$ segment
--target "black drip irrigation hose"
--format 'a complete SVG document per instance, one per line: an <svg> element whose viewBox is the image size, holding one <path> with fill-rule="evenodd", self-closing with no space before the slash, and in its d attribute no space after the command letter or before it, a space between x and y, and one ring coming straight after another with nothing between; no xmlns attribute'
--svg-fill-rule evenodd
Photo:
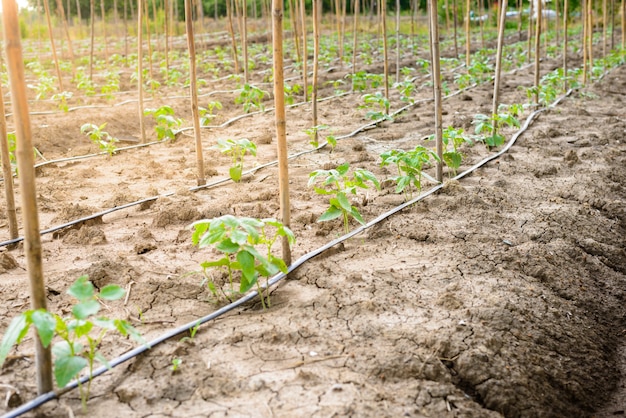
<svg viewBox="0 0 626 418"><path fill-rule="evenodd" d="M305 263L336 245L345 241L381 222L393 215L437 192L443 188L445 184L441 183L419 196L396 207L391 210L380 215L375 219L332 241L323 246L304 255L289 266L287 273L280 273L268 280L261 288L263 290L276 284ZM219 309L204 317L173 329L145 344L127 352L109 362L111 369L142 354L153 347L193 328L215 319L235 309L252 300L258 296L258 291L253 290L236 301ZM48 402L103 374L110 369L102 366L92 372L92 376L86 376L73 381L63 388L45 393L5 414L2 418L15 418ZM460 180L490 162L498 158L508 151L535 120L540 113L553 108L575 90L571 89L548 107L536 110L529 115L521 128L516 132L505 146L497 153L482 160L463 172L452 178L452 180Z"/></svg>

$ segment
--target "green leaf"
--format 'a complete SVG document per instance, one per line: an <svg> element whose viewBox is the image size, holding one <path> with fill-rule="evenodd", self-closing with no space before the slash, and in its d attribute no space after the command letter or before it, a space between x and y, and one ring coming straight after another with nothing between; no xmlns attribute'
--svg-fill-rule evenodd
<svg viewBox="0 0 626 418"><path fill-rule="evenodd" d="M93 284L89 281L87 275L83 275L76 280L70 287L67 291L67 293L82 302L83 301L91 299L94 296L95 292Z"/></svg>
<svg viewBox="0 0 626 418"><path fill-rule="evenodd" d="M70 344L66 341L60 341L53 346L51 351L55 358L65 357L72 356L72 352ZM81 348L82 350L82 345Z"/></svg>
<svg viewBox="0 0 626 418"><path fill-rule="evenodd" d="M234 166L230 167L229 171L229 175L231 179L235 182L239 182L242 176L242 167L239 165Z"/></svg>
<svg viewBox="0 0 626 418"><path fill-rule="evenodd" d="M110 370L111 368L111 366L107 359L99 352L97 350L94 354L94 358L104 365Z"/></svg>
<svg viewBox="0 0 626 418"><path fill-rule="evenodd" d="M343 212L338 208L334 206L332 206L318 218L317 222L329 221L337 218L341 216Z"/></svg>
<svg viewBox="0 0 626 418"><path fill-rule="evenodd" d="M207 268L224 266L228 266L230 264L230 260L227 256L216 261L206 261L200 264L202 268L206 269Z"/></svg>
<svg viewBox="0 0 626 418"><path fill-rule="evenodd" d="M460 166L462 161L462 155L456 152L447 152L443 154L443 159L446 165L447 165L453 169L457 170Z"/></svg>
<svg viewBox="0 0 626 418"><path fill-rule="evenodd" d="M122 298L125 294L125 290L117 285L107 285L100 290L99 297L106 300L117 300Z"/></svg>
<svg viewBox="0 0 626 418"><path fill-rule="evenodd" d="M349 213L352 207L344 192L340 192L336 194L336 199L331 199L331 201L335 200L338 203L340 208Z"/></svg>
<svg viewBox="0 0 626 418"><path fill-rule="evenodd" d="M239 249L241 247L237 244L231 241L231 239L225 239L217 244L216 247L218 250L228 254L236 253Z"/></svg>
<svg viewBox="0 0 626 418"><path fill-rule="evenodd" d="M248 241L248 235L247 233L239 229L235 229L237 230L232 231L230 238L232 242L233 242L239 245L243 245L247 243Z"/></svg>
<svg viewBox="0 0 626 418"><path fill-rule="evenodd" d="M65 387L69 382L79 374L81 370L88 366L88 362L85 358L77 356L69 356L65 357L58 357L54 363L54 374L57 385L61 388Z"/></svg>
<svg viewBox="0 0 626 418"><path fill-rule="evenodd" d="M93 329L93 325L95 325L90 321L79 321L77 326L73 329L75 333L77 338L81 338L81 337L89 334L89 332Z"/></svg>
<svg viewBox="0 0 626 418"><path fill-rule="evenodd" d="M30 324L27 320L28 319L25 313L13 318L4 335L0 344L0 367L4 362L13 345L21 341L27 333L29 328Z"/></svg>
<svg viewBox="0 0 626 418"><path fill-rule="evenodd" d="M365 223L365 222L361 215L356 208L357 207L352 207L352 209L350 212L350 213L354 219L356 219L360 224L364 225Z"/></svg>
<svg viewBox="0 0 626 418"><path fill-rule="evenodd" d="M236 257L241 267L242 273L245 278L249 281L253 280L256 273L255 268L255 258L250 252L246 251L240 251Z"/></svg>
<svg viewBox="0 0 626 418"><path fill-rule="evenodd" d="M100 310L100 305L97 301L92 299L93 300L88 300L84 302L81 302L73 306L72 312L75 317L79 319L85 319L90 316L95 314Z"/></svg>
<svg viewBox="0 0 626 418"><path fill-rule="evenodd" d="M46 310L42 309L38 309L33 312L31 318L33 324L36 328L38 332L41 342L44 347L48 347L54 335L56 324L56 320L54 316Z"/></svg>
<svg viewBox="0 0 626 418"><path fill-rule="evenodd" d="M144 345L148 344L138 331L128 322L120 319L113 320L119 333L125 336L128 335L136 341Z"/></svg>

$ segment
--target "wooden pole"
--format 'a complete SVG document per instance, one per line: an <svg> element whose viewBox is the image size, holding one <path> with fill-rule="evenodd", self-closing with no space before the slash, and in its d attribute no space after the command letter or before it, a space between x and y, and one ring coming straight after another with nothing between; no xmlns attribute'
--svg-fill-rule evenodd
<svg viewBox="0 0 626 418"><path fill-rule="evenodd" d="M587 14L588 16L588 51L589 67L589 71L592 71L593 67L593 35L594 31L593 24L593 0L588 0Z"/></svg>
<svg viewBox="0 0 626 418"><path fill-rule="evenodd" d="M50 13L48 0L43 0L47 22L49 35L51 44L51 49L53 56L56 71L58 79L59 89L60 93L64 91L63 85L62 76L56 51L54 40L53 29L52 27Z"/></svg>
<svg viewBox="0 0 626 418"><path fill-rule="evenodd" d="M607 52L607 47L608 39L607 34L608 18L607 11L608 13L607 0L603 0L602 3L603 25L603 32L602 36L603 38L603 58L606 58Z"/></svg>
<svg viewBox="0 0 626 418"><path fill-rule="evenodd" d="M470 26L471 18L470 14L471 6L471 0L466 0L465 26L466 44L466 55L465 59L466 63L466 68L469 72L470 64L470 50L471 46L470 33Z"/></svg>
<svg viewBox="0 0 626 418"><path fill-rule="evenodd" d="M432 73L433 77L435 110L435 128L436 152L439 158L436 167L436 178L439 182L443 182L443 156L442 103L442 89L439 44L438 13L437 0L429 0L429 16L430 20Z"/></svg>
<svg viewBox="0 0 626 418"><path fill-rule="evenodd" d="M106 18L104 0L100 1L101 10L102 28L103 39L105 50L104 48L105 54L105 62L108 62L108 58L109 56L107 39L106 24Z"/></svg>
<svg viewBox="0 0 626 418"><path fill-rule="evenodd" d="M384 64L383 62L384 72L384 87L385 97L389 102L389 62L388 53L387 30L387 11L386 0L383 0L379 3L381 4L380 11L381 27L383 42L383 56ZM389 113L389 106L386 106L385 113L387 116Z"/></svg>
<svg viewBox="0 0 626 418"><path fill-rule="evenodd" d="M485 48L484 27L484 23L482 17L484 13L484 5L482 0L477 0L477 5L479 21L480 34L481 44L481 48L483 49Z"/></svg>
<svg viewBox="0 0 626 418"><path fill-rule="evenodd" d="M505 29L506 15L506 3L502 1L499 4L499 10L500 14L499 18L498 37L497 43L496 62L494 81L494 90L493 97L492 116L495 117L498 113L499 101L502 57L503 43ZM494 122L494 136L497 132L497 123Z"/></svg>
<svg viewBox="0 0 626 418"><path fill-rule="evenodd" d="M527 60L530 64L531 61L532 55L532 40L533 24L534 2L533 0L530 1L529 14L528 34L527 45Z"/></svg>
<svg viewBox="0 0 626 418"><path fill-rule="evenodd" d="M31 127L24 74L24 68L16 2L12 0L2 0L3 13L2 14L12 103L16 129L16 154L20 179L21 198L24 228L24 250L26 257L26 263L30 284L30 304L32 309L46 309L46 294L42 263L42 252L36 193L34 162ZM44 348L37 332L35 338L38 395L50 392L53 388L51 352L49 346Z"/></svg>
<svg viewBox="0 0 626 418"><path fill-rule="evenodd" d="M283 0L273 0L272 5L273 13L273 58L274 80L275 122L276 126L278 162L279 170L279 196L281 212L281 220L285 226L290 226L290 207L288 161L286 133L286 121L284 97L283 51ZM282 243L282 257L287 266L291 265L291 253L288 238L283 236Z"/></svg>
<svg viewBox="0 0 626 418"><path fill-rule="evenodd" d="M399 82L400 74L400 16L400 0L396 0L395 7L396 5L396 61L395 82L397 83Z"/></svg>
<svg viewBox="0 0 626 418"><path fill-rule="evenodd" d="M294 0L288 0L289 10L290 19L292 28L292 34L296 51L297 61L301 61L301 57L299 39L298 33L297 22L296 23L297 17L296 12L294 4Z"/></svg>
<svg viewBox="0 0 626 418"><path fill-rule="evenodd" d="M233 24L232 5L232 0L226 0L228 27L231 39L231 50L233 55L234 67L234 71L237 75L240 71L239 65L239 61L237 49L237 44L235 36Z"/></svg>
<svg viewBox="0 0 626 418"><path fill-rule="evenodd" d="M169 0L164 0L164 38L165 42L164 45L164 49L166 64L166 75L169 79L169 69L170 65L169 58L169 21L168 14L169 4Z"/></svg>
<svg viewBox="0 0 626 418"><path fill-rule="evenodd" d="M75 62L73 48L71 39L69 31L68 24L65 14L63 5L61 0L56 0L57 8L59 12L63 25L64 30L67 40L68 46L68 50L71 62L73 75L75 75Z"/></svg>
<svg viewBox="0 0 626 418"><path fill-rule="evenodd" d="M313 35L314 43L313 71L312 90L311 103L312 101L312 126L314 127L318 125L317 104L318 82L319 54L320 53L319 44L320 35L319 20L320 0L312 0ZM317 128L315 131L315 141L317 141Z"/></svg>
<svg viewBox="0 0 626 418"><path fill-rule="evenodd" d="M560 1L555 1L555 15L556 13L555 22L555 50L560 45L560 41L559 37L560 33L559 28L560 5Z"/></svg>
<svg viewBox="0 0 626 418"><path fill-rule="evenodd" d="M353 14L354 12L353 20L353 48L352 55L353 53L352 62L352 75L356 74L357 71L356 60L358 49L358 26L359 4L360 4L359 0L353 0ZM354 81L351 87L351 91L354 91Z"/></svg>
<svg viewBox="0 0 626 418"><path fill-rule="evenodd" d="M148 46L148 57L149 69L150 79L153 80L155 79L153 71L152 48L150 30L149 10L148 5L148 0L145 0L143 3L144 8L143 9L143 13L145 14L146 34L146 39ZM141 0L138 0L138 4L141 3Z"/></svg>
<svg viewBox="0 0 626 418"><path fill-rule="evenodd" d="M458 15L457 4L457 0L453 0L453 12L454 34L454 44L455 58L457 58L457 60L459 56L458 39Z"/></svg>
<svg viewBox="0 0 626 418"><path fill-rule="evenodd" d="M0 100L0 149L2 166L4 181L5 196L7 211L7 216L9 229L10 239L17 238L19 234L14 194L14 184L8 144L7 127L5 115L4 100ZM0 82L0 97L4 97L1 84Z"/></svg>
<svg viewBox="0 0 626 418"><path fill-rule="evenodd" d="M127 14L128 0L124 0L124 47L125 55L124 53L125 61L126 65L128 65L128 53L129 55L128 48L128 18Z"/></svg>
<svg viewBox="0 0 626 418"><path fill-rule="evenodd" d="M244 78L246 83L250 82L249 81L249 75L248 50L247 46L248 42L248 38L247 31L248 33L247 22L247 0L242 0L242 50L244 66Z"/></svg>
<svg viewBox="0 0 626 418"><path fill-rule="evenodd" d="M621 3L621 45L622 49L626 49L626 1L622 0Z"/></svg>
<svg viewBox="0 0 626 418"><path fill-rule="evenodd" d="M303 85L304 91L304 99L306 103L308 100L308 48L307 41L308 33L307 35L306 14L306 4L305 0L299 0L300 2L301 23L302 31L302 43L303 47L302 64Z"/></svg>
<svg viewBox="0 0 626 418"><path fill-rule="evenodd" d="M564 0L563 3L563 90L567 91L567 22L567 17L569 4L569 0Z"/></svg>
<svg viewBox="0 0 626 418"><path fill-rule="evenodd" d="M90 46L90 81L93 81L94 54L95 42L95 4L94 0L90 0Z"/></svg>
<svg viewBox="0 0 626 418"><path fill-rule="evenodd" d="M588 5L587 0L582 0L582 7L583 33L582 38L583 60L583 69L582 82L584 86L587 82L588 62L588 46L587 39L589 30L588 26L587 11L587 7Z"/></svg>
<svg viewBox="0 0 626 418"><path fill-rule="evenodd" d="M194 36L193 30L192 9L191 0L185 0L185 16L187 40L189 55L189 59L191 107L195 138L195 144L197 167L198 171L197 178L197 185L202 186L206 184L201 136L200 129L197 88L196 75L196 60Z"/></svg>
<svg viewBox="0 0 626 418"><path fill-rule="evenodd" d="M542 24L542 16L543 12L542 7L542 0L538 0L537 3L537 8L536 12L537 16L536 21L535 48L534 78L535 87L537 90L535 96L535 104L539 104L539 96L540 74L540 65L541 47L540 43Z"/></svg>
<svg viewBox="0 0 626 418"><path fill-rule="evenodd" d="M144 118L144 102L143 79L143 36L143 10L142 0L137 0L137 17L138 23L137 36L138 40L137 67L138 93L138 111L140 126L141 143L146 143L146 136Z"/></svg>

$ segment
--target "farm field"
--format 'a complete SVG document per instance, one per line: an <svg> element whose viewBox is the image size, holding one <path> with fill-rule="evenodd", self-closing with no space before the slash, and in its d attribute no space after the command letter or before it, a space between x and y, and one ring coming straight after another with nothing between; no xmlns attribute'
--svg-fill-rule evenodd
<svg viewBox="0 0 626 418"><path fill-rule="evenodd" d="M93 380L86 413L77 389L45 404L24 416L237 416L292 417L296 416L533 417L590 416L600 418L623 414L626 397L626 159L624 97L626 90L626 68L619 64L562 99L556 106L538 114L507 152L461 179L451 178L501 149L501 145L488 147L474 136L476 114L490 114L493 94L491 50L475 53L473 78L463 79L466 70L446 43L443 50L442 77L447 89L443 105L443 126L464 130L468 139L457 146L463 158L459 168L444 167L444 184L439 190L307 261L272 288L267 309L258 298L158 345ZM119 66L119 90L110 97L90 95L71 85L65 112L57 99L31 100L33 139L37 152L37 197L42 230L125 205L137 203L42 235L48 310L69 316L74 301L65 291L78 277L86 274L98 290L114 283L127 289L125 299L101 305L106 316L126 319L149 341L177 327L197 321L236 298L224 272L208 272L212 292L200 271L202 262L219 258L218 251L192 245L192 222L228 215L262 218L280 218L276 143L271 94L271 45L254 44L256 65L249 84L268 92L246 112L240 104L244 82L226 75L219 51L208 47L200 95L200 106L214 109L201 133L208 186L197 187L196 155L188 90L182 81L146 92L145 109L172 108L172 138L159 141L153 117L146 115L147 146L141 146L136 99L130 68ZM344 235L342 220L316 222L328 208L328 196L314 193L310 173L345 166L369 170L380 182L349 198L367 223L435 186L434 160L424 163L420 188L396 193L394 165L381 166L381 155L396 149L409 150L422 146L434 151L433 130L435 121L427 44L414 46L405 40L397 89L391 89L390 110L405 109L388 120L372 121L367 112L380 112L379 103L364 100L381 91L382 58L377 50L359 63L363 78L350 80L349 63L329 59L320 71L318 115L319 145L331 134L338 143L317 149L310 144L310 106L298 92L286 113L291 205L292 257L294 261ZM526 89L532 86L534 74L523 59L525 43L512 34L506 38L508 60L502 75L500 101L510 113L519 104L516 116L522 126L536 108L529 103ZM30 305L22 242L0 251L1 330ZM0 411L7 412L36 396L32 334L8 356L0 375L0 387L7 395ZM241 182L229 181L230 158L215 147L219 140L246 138L256 145L256 156L246 154ZM117 138L115 152L80 158L101 151L80 129L90 123ZM138 345L130 338L103 339L99 350L110 360ZM541 75L552 74L563 62L555 52L541 61ZM9 241L5 202L0 203L0 239ZM571 69L582 67L582 55L574 49L568 62ZM299 82L297 67L287 67L285 74L291 86ZM184 66L182 50L174 50L172 69ZM520 127L502 125L501 131L507 142ZM543 89L547 105L564 93ZM103 86L110 71L100 69L97 78ZM351 84L359 81L364 89L351 92ZM42 70L31 64L29 77ZM350 230L360 225L350 218Z"/></svg>

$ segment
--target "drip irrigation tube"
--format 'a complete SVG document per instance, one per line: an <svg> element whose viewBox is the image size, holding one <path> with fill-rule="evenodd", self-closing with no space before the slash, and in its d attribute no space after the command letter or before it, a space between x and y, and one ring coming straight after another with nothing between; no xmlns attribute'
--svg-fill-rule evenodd
<svg viewBox="0 0 626 418"><path fill-rule="evenodd" d="M280 273L270 279L267 284L260 286L263 290L276 284L305 263L336 245L345 241L355 236L408 207L439 191L445 185L439 184L425 193L382 214L373 220L334 240L321 247L306 254L289 266L287 273ZM145 352L151 348L192 328L217 318L252 300L259 294L254 289L236 301L219 309L204 317L173 329L145 344L127 352L109 362L111 369ZM529 115L520 129L514 134L506 145L497 153L487 157L453 178L452 180L460 180L490 162L498 158L508 151L535 120L540 113L553 108L575 90L571 89L548 107L536 110ZM43 394L4 415L2 418L14 418L32 410L64 394L89 381L89 375L69 383L66 387ZM102 366L92 372L91 380L110 370L106 366Z"/></svg>

